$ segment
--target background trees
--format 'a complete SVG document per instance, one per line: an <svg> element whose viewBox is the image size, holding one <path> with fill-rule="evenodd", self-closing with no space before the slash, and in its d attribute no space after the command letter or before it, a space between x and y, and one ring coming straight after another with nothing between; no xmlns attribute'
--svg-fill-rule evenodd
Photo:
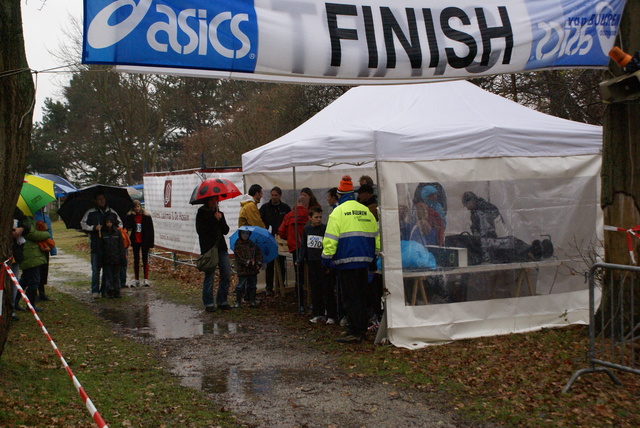
<svg viewBox="0 0 640 428"><path fill-rule="evenodd" d="M69 177L80 185L100 182L121 185L141 182L144 171L171 170L207 166L240 165L242 153L272 140L300 125L343 93L348 88L260 83L164 76L117 74L98 67L90 67L76 72L64 90L64 101L46 100L42 122L36 124L33 136L33 150L29 158L29 168L40 173L52 173Z"/></svg>

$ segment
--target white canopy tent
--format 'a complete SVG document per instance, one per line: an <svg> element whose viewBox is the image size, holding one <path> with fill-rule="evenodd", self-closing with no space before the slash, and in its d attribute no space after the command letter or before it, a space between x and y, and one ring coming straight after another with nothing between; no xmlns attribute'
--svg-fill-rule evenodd
<svg viewBox="0 0 640 428"><path fill-rule="evenodd" d="M292 170L298 187L324 188L335 186L347 169L356 181L359 174L371 172L377 182L380 201L380 224L383 241L385 286L388 290L386 318L388 338L396 345L413 348L440 341L537 329L550 326L587 322L588 295L582 279L572 275L581 269L574 250L591 242L602 228L598 194L602 132L600 127L573 122L542 114L485 91L465 81L353 88L322 111L296 129L274 141L244 154L242 159L246 182L291 184ZM448 299L445 304L435 304L433 299L412 300L400 250L400 211L413 207L416 189L420 183L441 183L448 197L447 235L459 233L469 229L469 215L459 202L463 192L472 191L500 207L504 221L504 235L514 235L529 242L543 235L552 237L556 255L547 263L513 267L511 274L520 279L517 294L503 274L500 279L507 290L487 292L483 287L495 287L496 279L472 280L483 275L473 268L443 272L446 287L467 287L474 297ZM531 293L523 298L519 288L524 274ZM505 266L497 266L495 272L504 271Z"/></svg>

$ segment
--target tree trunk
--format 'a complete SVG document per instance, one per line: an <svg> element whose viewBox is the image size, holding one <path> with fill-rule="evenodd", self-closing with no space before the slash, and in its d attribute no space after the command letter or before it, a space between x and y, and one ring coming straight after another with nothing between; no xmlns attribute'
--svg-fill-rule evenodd
<svg viewBox="0 0 640 428"><path fill-rule="evenodd" d="M2 0L0 4L0 39L2 43L0 50L0 172L0 201L0 230L7 231L11 230L13 213L20 190L29 147L35 94L33 81L26 59L24 44L20 0ZM0 355L2 354L8 334L12 311L12 287L7 274L5 278L0 325ZM10 259L12 239L10 234L3 232L0 236L0 251L3 262Z"/></svg>
<svg viewBox="0 0 640 428"><path fill-rule="evenodd" d="M604 126L602 172L602 195L601 202L604 213L604 224L628 229L640 223L640 100L627 102L613 103L606 106L603 122ZM621 22L619 38L621 49L632 54L640 49L640 28L635 21L640 14L640 0L628 0ZM625 232L605 232L605 262L626 265L631 264ZM608 319L612 315L607 313L609 292L608 277L603 284L603 301L598 315ZM612 61L604 79L608 79L623 74L623 70ZM636 314L640 314L640 301L631 302L626 293L622 297L629 309L634 308ZM637 239L633 238L633 243L637 251ZM635 251L636 261L639 253ZM640 296L636 289L636 295Z"/></svg>

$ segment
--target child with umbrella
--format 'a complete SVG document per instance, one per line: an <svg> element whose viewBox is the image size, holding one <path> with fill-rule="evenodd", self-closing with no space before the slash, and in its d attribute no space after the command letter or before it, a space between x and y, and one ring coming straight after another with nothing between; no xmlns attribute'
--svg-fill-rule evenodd
<svg viewBox="0 0 640 428"><path fill-rule="evenodd" d="M235 307L239 308L242 298L246 293L251 307L257 307L256 295L257 287L257 276L263 263L262 252L258 246L250 240L252 232L243 226L238 231L239 239L236 240L234 247L237 274L239 279L236 288L236 302Z"/></svg>

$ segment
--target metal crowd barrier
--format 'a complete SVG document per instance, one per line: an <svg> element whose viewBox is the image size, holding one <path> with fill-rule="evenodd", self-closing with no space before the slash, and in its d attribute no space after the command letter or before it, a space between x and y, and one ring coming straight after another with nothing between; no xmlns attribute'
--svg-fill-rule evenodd
<svg viewBox="0 0 640 428"><path fill-rule="evenodd" d="M589 345L588 358L589 368L577 370L561 392L566 393L580 376L589 373L605 372L616 385L622 385L611 369L640 375L640 366L637 362L640 358L640 352L636 352L637 343L640 339L640 313L636 314L634 309L636 280L636 273L640 273L640 267L605 263L597 263L589 270ZM608 288L602 287L602 298L597 321L596 322L595 291L599 285L598 277L608 284Z"/></svg>
<svg viewBox="0 0 640 428"><path fill-rule="evenodd" d="M160 259L172 262L174 265L174 270L181 264L190 266L195 267L195 260L191 257L184 260L180 260L177 253L171 252L158 252L154 253L150 252L149 255L150 258L154 257Z"/></svg>

